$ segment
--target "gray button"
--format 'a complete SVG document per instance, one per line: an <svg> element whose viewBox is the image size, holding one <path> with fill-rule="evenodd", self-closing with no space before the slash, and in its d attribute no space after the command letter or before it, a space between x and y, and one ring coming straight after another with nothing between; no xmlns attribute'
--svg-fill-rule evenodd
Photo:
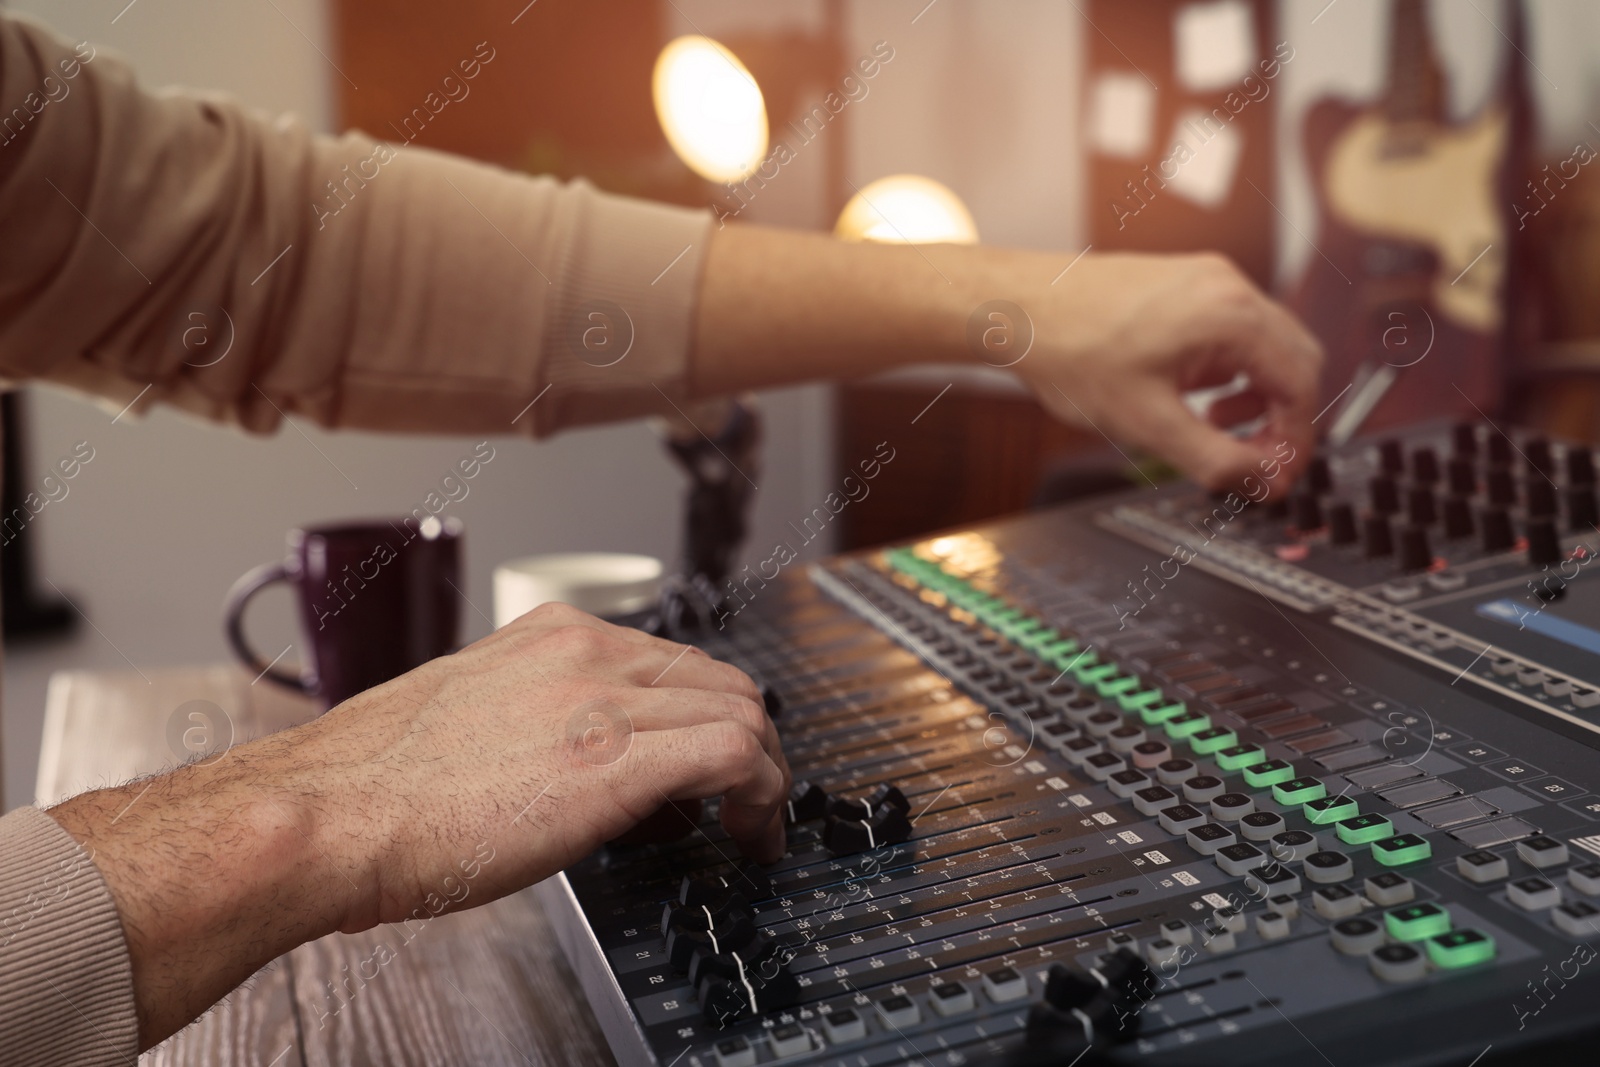
<svg viewBox="0 0 1600 1067"><path fill-rule="evenodd" d="M1407 809L1438 802L1461 794L1462 790L1451 783L1437 778L1430 778L1419 781L1414 781L1378 791L1377 795L1386 803L1399 808Z"/></svg>
<svg viewBox="0 0 1600 1067"><path fill-rule="evenodd" d="M1435 828L1445 828L1488 818L1499 814L1499 809L1473 795L1412 810L1412 814L1426 825Z"/></svg>
<svg viewBox="0 0 1600 1067"><path fill-rule="evenodd" d="M1463 827L1450 831L1450 836L1474 849L1490 848L1520 840L1538 833L1538 829L1520 818L1508 817L1476 825Z"/></svg>

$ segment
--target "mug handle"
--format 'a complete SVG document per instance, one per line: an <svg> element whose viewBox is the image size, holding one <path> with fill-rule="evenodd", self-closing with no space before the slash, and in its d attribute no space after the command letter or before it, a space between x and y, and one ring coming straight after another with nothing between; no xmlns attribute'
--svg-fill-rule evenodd
<svg viewBox="0 0 1600 1067"><path fill-rule="evenodd" d="M275 582L286 580L291 576L285 562L262 564L245 574L234 583L227 596L225 608L225 630L229 645L239 660L258 675L282 687L307 696L315 696L313 685L303 676L285 673L272 666L251 648L246 639L243 628L243 614L250 599L263 588Z"/></svg>

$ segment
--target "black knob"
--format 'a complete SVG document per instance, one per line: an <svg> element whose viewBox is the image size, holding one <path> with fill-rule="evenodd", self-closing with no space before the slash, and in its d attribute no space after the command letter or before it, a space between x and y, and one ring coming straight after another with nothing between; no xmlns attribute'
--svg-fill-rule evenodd
<svg viewBox="0 0 1600 1067"><path fill-rule="evenodd" d="M1385 516L1392 515L1399 511L1399 497L1397 484L1391 476L1380 474L1372 477L1369 482L1369 488L1372 510L1377 514Z"/></svg>
<svg viewBox="0 0 1600 1067"><path fill-rule="evenodd" d="M1396 475L1403 473L1404 469L1404 456L1401 443L1397 439L1387 438L1379 442L1380 464L1381 468L1385 473Z"/></svg>
<svg viewBox="0 0 1600 1067"><path fill-rule="evenodd" d="M1487 455L1489 463L1497 465L1507 465L1512 461L1513 451L1509 438L1497 431L1492 431L1487 438Z"/></svg>
<svg viewBox="0 0 1600 1067"><path fill-rule="evenodd" d="M783 702L776 689L770 685L762 685L761 694L764 707L769 717L778 718L783 709Z"/></svg>
<svg viewBox="0 0 1600 1067"><path fill-rule="evenodd" d="M1553 469L1553 465L1550 446L1547 440L1541 437L1528 438L1524 443L1523 451L1531 472L1535 474L1548 476Z"/></svg>
<svg viewBox="0 0 1600 1067"><path fill-rule="evenodd" d="M1469 501L1463 496L1451 495L1445 499L1443 510L1443 522L1445 536L1450 539L1458 539L1472 536L1474 529L1473 516Z"/></svg>
<svg viewBox="0 0 1600 1067"><path fill-rule="evenodd" d="M1481 517L1482 543L1485 551L1493 554L1511 549L1516 541L1509 513L1501 507L1488 507L1483 510Z"/></svg>
<svg viewBox="0 0 1600 1067"><path fill-rule="evenodd" d="M820 786L805 780L793 782L788 803L787 813L789 823L801 822L823 817L827 812L828 796Z"/></svg>
<svg viewBox="0 0 1600 1067"><path fill-rule="evenodd" d="M1439 480L1440 473L1437 455L1431 447L1419 447L1412 454L1412 477L1415 482L1426 484L1433 484Z"/></svg>
<svg viewBox="0 0 1600 1067"><path fill-rule="evenodd" d="M1486 477L1486 492L1489 503L1499 507L1509 507L1516 503L1517 497L1515 480L1508 466L1494 466L1489 468ZM1493 440L1504 440L1499 437Z"/></svg>
<svg viewBox="0 0 1600 1067"><path fill-rule="evenodd" d="M1574 486L1566 491L1566 499L1569 528L1575 531L1587 531L1600 526L1600 508L1597 504L1595 487L1591 484Z"/></svg>
<svg viewBox="0 0 1600 1067"><path fill-rule="evenodd" d="M1321 494L1327 492L1332 486L1332 480L1330 468L1326 457L1317 455L1310 460L1306 474L1306 487L1312 494Z"/></svg>
<svg viewBox="0 0 1600 1067"><path fill-rule="evenodd" d="M1387 517L1381 514L1366 516L1363 526L1364 555L1368 558L1379 558L1391 555L1394 549L1390 523Z"/></svg>
<svg viewBox="0 0 1600 1067"><path fill-rule="evenodd" d="M1477 452L1476 424L1471 422L1461 422L1454 426L1452 432L1453 453L1457 457L1467 459L1475 456Z"/></svg>
<svg viewBox="0 0 1600 1067"><path fill-rule="evenodd" d="M1328 510L1327 517L1330 543L1334 545L1345 545L1354 543L1358 538L1358 533L1355 513L1353 507L1348 502L1336 502Z"/></svg>
<svg viewBox="0 0 1600 1067"><path fill-rule="evenodd" d="M1526 487L1526 512L1531 517L1539 517L1552 516L1556 513L1557 497L1555 486L1542 477L1534 476L1529 478Z"/></svg>
<svg viewBox="0 0 1600 1067"><path fill-rule="evenodd" d="M1409 525L1402 529L1401 533L1399 566L1402 571L1411 572L1425 570L1431 565L1433 558L1425 526Z"/></svg>
<svg viewBox="0 0 1600 1067"><path fill-rule="evenodd" d="M1534 566L1543 566L1561 561L1562 552L1554 520L1547 517L1529 519L1526 528L1526 534L1528 545L1528 562Z"/></svg>
<svg viewBox="0 0 1600 1067"><path fill-rule="evenodd" d="M1475 464L1471 459L1450 459L1448 466L1448 480L1451 493L1463 496L1470 496L1477 490L1477 477Z"/></svg>
<svg viewBox="0 0 1600 1067"><path fill-rule="evenodd" d="M1294 494L1291 500L1292 528L1303 533L1320 529L1323 524L1322 512L1318 498L1310 492L1299 492Z"/></svg>
<svg viewBox="0 0 1600 1067"><path fill-rule="evenodd" d="M1409 489L1407 493L1407 518L1412 526L1427 526L1437 521L1437 514L1435 498L1432 489L1424 484Z"/></svg>
<svg viewBox="0 0 1600 1067"><path fill-rule="evenodd" d="M1568 449L1566 456L1567 478L1569 484L1574 486L1583 485L1593 485L1596 481L1593 455L1587 447L1574 446Z"/></svg>

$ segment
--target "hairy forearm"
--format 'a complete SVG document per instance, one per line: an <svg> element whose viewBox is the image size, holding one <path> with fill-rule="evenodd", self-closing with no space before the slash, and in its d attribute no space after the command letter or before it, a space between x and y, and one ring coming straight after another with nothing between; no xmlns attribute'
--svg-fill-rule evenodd
<svg viewBox="0 0 1600 1067"><path fill-rule="evenodd" d="M357 873L341 869L319 843L323 833L322 798L297 769L287 740L278 736L234 749L214 765L193 765L156 778L80 795L48 812L93 855L118 908L131 958L142 1048L171 1035L254 972L295 945L340 927Z"/></svg>

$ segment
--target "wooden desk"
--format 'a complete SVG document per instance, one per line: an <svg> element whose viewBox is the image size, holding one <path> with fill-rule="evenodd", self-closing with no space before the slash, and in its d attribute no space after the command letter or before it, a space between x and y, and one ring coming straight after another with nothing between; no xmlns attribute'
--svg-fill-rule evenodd
<svg viewBox="0 0 1600 1067"><path fill-rule="evenodd" d="M141 1058L141 1064L240 1067L323 1067L327 1065L610 1065L615 1061L537 902L527 890L477 909L433 919L412 935L390 925L356 935L335 935L301 946L270 964L193 1025ZM47 806L83 790L176 765L170 737L173 717L189 729L189 711L203 711L223 732L231 722L235 743L301 722L315 713L309 703L225 666L129 672L61 672L51 679L38 777L37 802ZM386 942L395 956L370 979L352 978L377 949Z"/></svg>

